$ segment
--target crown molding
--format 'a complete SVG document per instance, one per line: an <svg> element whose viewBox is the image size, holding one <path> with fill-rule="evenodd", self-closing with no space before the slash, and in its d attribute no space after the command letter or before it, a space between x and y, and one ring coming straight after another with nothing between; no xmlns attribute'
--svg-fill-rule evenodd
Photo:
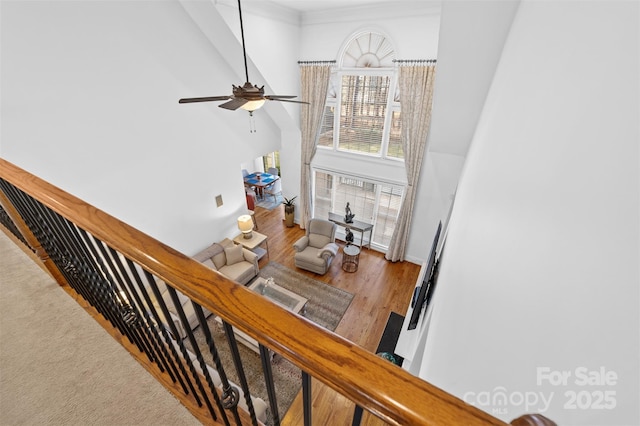
<svg viewBox="0 0 640 426"><path fill-rule="evenodd" d="M421 16L440 16L441 12L442 1L438 0L399 0L375 5L361 6L348 6L327 10L312 12L306 12L301 15L301 26L334 23L342 23L358 21L362 21L364 15L367 19L383 21L386 19L403 18Z"/></svg>
<svg viewBox="0 0 640 426"><path fill-rule="evenodd" d="M345 6L333 7L321 10L302 12L283 6L268 0L242 0L242 9L244 14L253 14L300 27L306 25L354 22L362 21L363 17L373 20L381 20L393 18L403 18L419 16L439 16L441 12L442 0L399 0L367 5ZM215 5L237 9L237 0L209 0Z"/></svg>
<svg viewBox="0 0 640 426"><path fill-rule="evenodd" d="M279 5L267 0L244 0L242 3L242 10L243 14L253 14L299 27L301 24L301 13L291 9ZM210 0L217 6L222 6L232 8L237 11L237 0Z"/></svg>

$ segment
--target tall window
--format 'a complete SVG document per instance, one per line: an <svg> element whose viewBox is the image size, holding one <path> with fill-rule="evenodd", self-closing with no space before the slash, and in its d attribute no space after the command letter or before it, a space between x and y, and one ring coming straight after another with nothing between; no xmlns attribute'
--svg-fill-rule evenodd
<svg viewBox="0 0 640 426"><path fill-rule="evenodd" d="M346 203L349 202L351 210L357 220L373 224L372 244L383 249L387 248L395 226L404 191L403 187L392 184L368 181L359 177L349 176L322 170L316 170L314 176L314 217L326 218L330 212L344 215Z"/></svg>
<svg viewBox="0 0 640 426"><path fill-rule="evenodd" d="M403 159L400 137L400 106L396 94L396 70L363 70L338 72L334 79L339 81L339 90L330 90L325 108L318 146L332 148L341 151L371 155L384 158Z"/></svg>

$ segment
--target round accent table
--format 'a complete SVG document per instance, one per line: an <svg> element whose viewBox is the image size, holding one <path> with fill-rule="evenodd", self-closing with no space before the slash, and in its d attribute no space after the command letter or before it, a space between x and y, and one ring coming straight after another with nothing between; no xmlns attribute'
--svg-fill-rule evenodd
<svg viewBox="0 0 640 426"><path fill-rule="evenodd" d="M348 245L343 248L342 265L342 269L347 272L354 272L358 270L360 250L357 246L353 245Z"/></svg>

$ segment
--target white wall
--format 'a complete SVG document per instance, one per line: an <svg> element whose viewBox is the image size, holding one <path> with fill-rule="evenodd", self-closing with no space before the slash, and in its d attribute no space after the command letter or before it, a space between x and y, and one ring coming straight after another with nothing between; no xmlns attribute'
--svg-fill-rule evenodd
<svg viewBox="0 0 640 426"><path fill-rule="evenodd" d="M423 262L430 249L431 239L437 228L438 222L446 223L468 148L476 128L506 37L519 1L467 1L458 0L443 2L440 25L437 72L435 82L431 125L426 156L419 182L414 217L411 236L406 252Z"/></svg>
<svg viewBox="0 0 640 426"><path fill-rule="evenodd" d="M432 383L508 421L526 412L541 412L562 425L639 425L639 251L639 74L638 2L606 1L560 1L550 2L522 1L514 19L466 161L450 223L421 375ZM566 383L549 381L544 372L566 372ZM582 367L598 382L581 384ZM507 396L507 403L493 398ZM608 381L603 383L602 369Z"/></svg>
<svg viewBox="0 0 640 426"><path fill-rule="evenodd" d="M178 98L230 94L232 83L238 83L238 75L243 76L240 44L229 45L228 49L238 53L238 61L227 62L178 1L130 2L95 1L89 2L2 2L2 156L187 254L192 254L214 241L236 233L235 218L246 209L240 170L241 162L280 148L281 126L269 113L255 114L257 133L249 133L249 114L219 109L215 103L178 105ZM217 16L219 38L233 36L221 18ZM216 209L214 197L220 193L225 205ZM284 126L292 126L290 116Z"/></svg>
<svg viewBox="0 0 640 426"><path fill-rule="evenodd" d="M438 34L440 22L440 1L418 1L408 5L405 1L399 6L393 2L375 7L345 9L339 12L319 14L313 14L304 18L301 39L301 60L327 60L338 59L338 53L345 42L357 31L367 29L376 29L389 36L396 51L396 59L431 59L437 57L438 39Z"/></svg>

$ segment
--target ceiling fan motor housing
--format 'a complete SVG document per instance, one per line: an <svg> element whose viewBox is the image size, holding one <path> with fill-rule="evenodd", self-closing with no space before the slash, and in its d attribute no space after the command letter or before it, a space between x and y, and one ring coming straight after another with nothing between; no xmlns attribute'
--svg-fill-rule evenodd
<svg viewBox="0 0 640 426"><path fill-rule="evenodd" d="M260 87L249 82L247 82L242 86L237 86L233 85L233 96L236 98L243 98L249 100L259 100L264 99L264 86Z"/></svg>

